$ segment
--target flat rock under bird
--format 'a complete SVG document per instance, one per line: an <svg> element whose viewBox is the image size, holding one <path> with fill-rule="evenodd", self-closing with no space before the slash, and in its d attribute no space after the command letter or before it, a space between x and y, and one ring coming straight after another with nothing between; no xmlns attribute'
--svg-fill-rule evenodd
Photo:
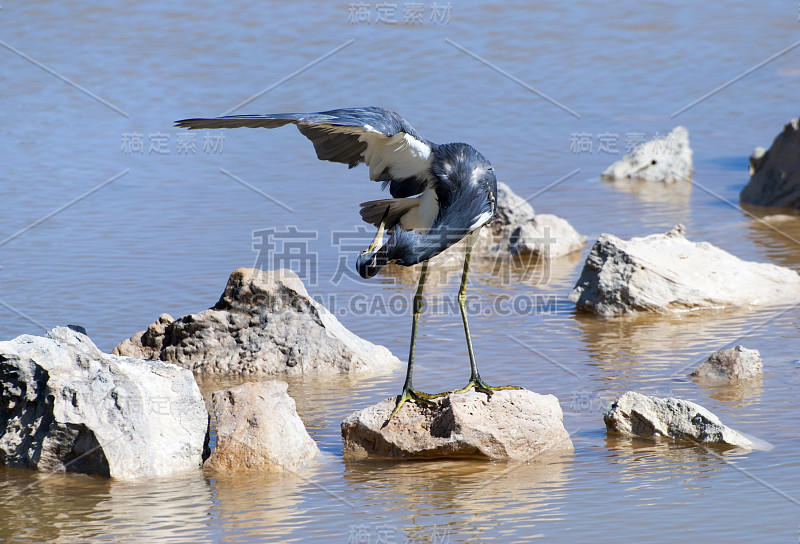
<svg viewBox="0 0 800 544"><path fill-rule="evenodd" d="M185 119L175 123L177 127L194 129L231 128L276 128L292 123L313 143L318 159L347 164L351 169L363 162L369 167L370 178L388 188L392 198L361 203L361 219L378 227L375 239L357 260L356 267L362 278L374 277L388 262L410 267L422 261L419 284L415 295L411 339L406 380L390 418L409 400L432 405L432 399L445 394L432 395L415 390L412 384L414 354L428 260L462 239L467 239L464 267L458 296L471 366L470 381L460 392L474 388L489 395L497 389L517 389L511 386L491 387L481 379L475 362L466 313L466 285L472 247L479 229L492 219L496 211L497 182L491 163L472 147L464 143L436 144L421 137L409 123L396 113L377 107L339 109L315 113L293 113Z"/></svg>

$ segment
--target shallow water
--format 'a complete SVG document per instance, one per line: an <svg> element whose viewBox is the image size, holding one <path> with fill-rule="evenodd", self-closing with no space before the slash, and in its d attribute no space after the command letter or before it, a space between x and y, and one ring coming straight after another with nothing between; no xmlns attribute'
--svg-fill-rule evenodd
<svg viewBox="0 0 800 544"><path fill-rule="evenodd" d="M160 481L120 483L82 475L48 475L0 468L0 541L175 541L523 542L541 537L565 541L641 541L796 542L800 533L798 313L792 305L681 316L602 319L580 313L566 299L592 241L604 231L626 238L686 225L689 239L709 241L745 259L800 267L800 219L764 224L736 206L753 147L766 146L797 111L800 48L793 48L675 117L670 115L797 42L798 6L786 2L668 3L454 3L445 19L431 20L432 1L419 25L376 24L376 4L369 4L371 24L349 22L349 4L307 2L285 3L138 2L114 7L89 0L48 5L3 5L0 14L0 162L0 339L67 323L81 324L105 351L166 312L178 317L214 305L231 271L240 266L279 264L259 256L260 231L297 226L319 266L306 284L351 330L405 357L410 326L407 301L416 280L414 273L380 277L368 283L332 279L342 271L332 237L357 235L357 203L381 195L363 168L352 170L314 160L310 145L295 130L198 132L193 149L171 125L176 118L218 115L261 92L237 113L304 111L373 104L395 108L433 142L468 141L491 160L500 178L526 198L567 177L531 200L537 211L565 217L590 240L582 253L542 266L476 264L470 283L473 335L482 373L489 383L514 383L559 397L576 452L545 464L517 465L471 462L350 463L342 461L339 423L349 412L399 392L403 370L378 378L289 381L300 414L325 455L320 462L299 474L227 476L201 473ZM738 430L771 442L772 450L747 453L607 438L600 416L610 398L631 388L698 401ZM679 123L688 127L695 159L694 188L673 193L616 188L598 180L598 173L624 153L627 142L667 132ZM443 304L423 318L416 383L424 391L461 386L469 373L459 317L447 309L458 286L452 274L448 285L431 283L427 292ZM685 376L711 351L737 343L762 351L764 378L740 387L703 387ZM559 103L563 109L451 45L459 45ZM242 378L198 378L204 393L240 382ZM395 19L402 20L405 4L397 4ZM599 149L601 137L618 145ZM342 45L341 50L296 73Z"/></svg>

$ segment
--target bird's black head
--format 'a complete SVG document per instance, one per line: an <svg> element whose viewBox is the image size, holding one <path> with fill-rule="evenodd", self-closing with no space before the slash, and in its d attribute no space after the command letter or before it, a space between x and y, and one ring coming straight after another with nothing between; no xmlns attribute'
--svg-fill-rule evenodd
<svg viewBox="0 0 800 544"><path fill-rule="evenodd" d="M373 248L375 249L363 251L358 257L356 263L356 269L361 277L367 279L374 277L386 263L384 256L383 263L379 262L379 258L380 248Z"/></svg>
<svg viewBox="0 0 800 544"><path fill-rule="evenodd" d="M371 246L360 254L356 262L356 269L361 277L367 279L373 277L385 266L390 263L395 263L405 266L411 266L429 258L442 250L437 242L424 243L424 237L415 231L405 231L397 224L388 240L383 244L373 242Z"/></svg>

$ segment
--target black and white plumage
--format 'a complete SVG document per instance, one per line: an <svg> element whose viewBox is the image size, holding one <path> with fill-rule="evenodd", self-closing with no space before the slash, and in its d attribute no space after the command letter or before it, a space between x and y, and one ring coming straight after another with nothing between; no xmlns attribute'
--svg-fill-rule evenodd
<svg viewBox="0 0 800 544"><path fill-rule="evenodd" d="M388 188L392 198L362 203L360 213L363 220L378 227L375 239L357 260L356 267L361 277L372 277L389 261L408 266L422 262L419 284L414 300L411 341L405 384L387 424L408 400L434 405L433 398L444 395L431 395L414 390L412 380L415 348L428 260L462 239L467 238L464 266L458 298L470 360L471 375L468 385L459 392L473 388L490 395L496 390L514 387L490 387L480 378L474 356L465 305L467 279L474 233L494 216L496 209L496 179L491 164L471 146L461 143L438 145L421 137L411 125L396 113L377 107L335 109L324 112L234 116L206 119L188 119L176 122L176 126L192 129L235 128L275 128L293 123L313 144L319 159L347 164L351 168L363 162L369 167L370 178ZM392 231L384 244L383 234Z"/></svg>
<svg viewBox="0 0 800 544"><path fill-rule="evenodd" d="M193 129L238 128L276 128L292 123L313 143L318 159L347 164L351 169L363 162L369 167L370 179L383 183L393 198L361 203L362 220L387 230L394 229L386 244L377 245L358 259L357 268L362 277L373 277L388 261L410 266L431 258L490 220L495 212L496 179L491 164L471 146L461 143L438 145L425 139L404 119L396 113L377 107L339 109L315 113L294 113L232 116L207 119L187 119L176 122L176 126Z"/></svg>

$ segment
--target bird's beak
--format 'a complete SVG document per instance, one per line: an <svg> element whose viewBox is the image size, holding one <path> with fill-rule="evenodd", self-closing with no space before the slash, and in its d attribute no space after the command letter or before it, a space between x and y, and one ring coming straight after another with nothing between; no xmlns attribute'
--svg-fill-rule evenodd
<svg viewBox="0 0 800 544"><path fill-rule="evenodd" d="M378 250L383 246L383 238L385 230L385 222L389 211L388 207L383 216L378 228L376 235L367 249L360 254L357 260L356 268L360 276L366 279L375 276L385 263L379 264L377 261L377 256Z"/></svg>

